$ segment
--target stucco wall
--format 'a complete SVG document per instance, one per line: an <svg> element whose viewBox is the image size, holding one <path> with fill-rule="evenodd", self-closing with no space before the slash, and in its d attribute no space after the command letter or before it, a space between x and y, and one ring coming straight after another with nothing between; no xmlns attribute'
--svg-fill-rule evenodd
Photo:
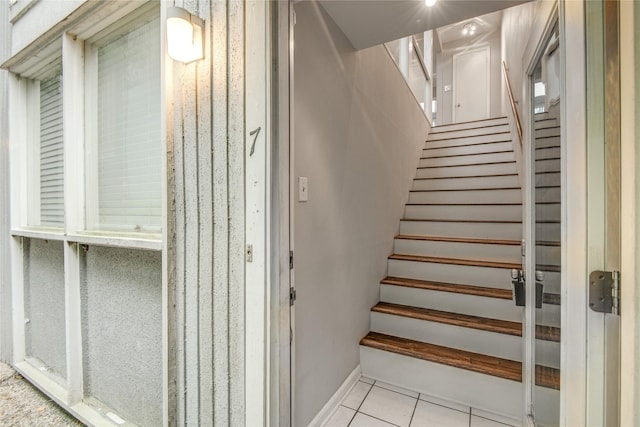
<svg viewBox="0 0 640 427"><path fill-rule="evenodd" d="M65 298L63 246L63 242L34 239L24 239L24 247L25 317L30 321L25 325L26 353L28 357L35 357L46 365L47 370L51 370L54 377L64 378L66 374L65 304Z"/></svg>
<svg viewBox="0 0 640 427"><path fill-rule="evenodd" d="M85 395L94 397L115 410L128 420L140 425L155 426L162 424L162 272L161 253L154 251L132 250L90 246L83 258L81 282L82 290L82 317L85 388Z"/></svg>
<svg viewBox="0 0 640 427"><path fill-rule="evenodd" d="M380 46L355 52L344 35L320 6L314 2L296 3L294 107L294 181L300 176L308 176L309 202L295 202L294 218L295 284L298 298L295 307L295 404L293 425L303 426L308 424L359 363L359 341L369 330L369 310L379 299L379 282L385 275L387 262L420 153L429 129L428 122L384 47Z"/></svg>

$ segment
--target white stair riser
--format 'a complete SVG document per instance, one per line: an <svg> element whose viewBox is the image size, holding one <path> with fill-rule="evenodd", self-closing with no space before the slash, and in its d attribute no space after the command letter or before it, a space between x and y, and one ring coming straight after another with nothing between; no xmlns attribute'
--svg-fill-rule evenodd
<svg viewBox="0 0 640 427"><path fill-rule="evenodd" d="M388 259L388 275L394 277L401 277L420 280L426 280L439 282L465 284L503 289L511 289L511 274L510 269L448 264L425 262Z"/></svg>
<svg viewBox="0 0 640 427"><path fill-rule="evenodd" d="M542 160L537 160L535 163L535 173L548 172L560 172L560 159L546 159Z"/></svg>
<svg viewBox="0 0 640 427"><path fill-rule="evenodd" d="M547 148L560 147L561 145L561 140L560 136L552 136L548 137L540 138L535 139L535 147L538 148Z"/></svg>
<svg viewBox="0 0 640 427"><path fill-rule="evenodd" d="M360 357L363 376L382 381L429 395L438 398L454 402L460 402L478 409L504 415L512 418L521 419L522 403L524 389L521 383L436 363L384 351L360 345ZM544 425L557 425L559 418L559 407L560 395L558 390L535 386L536 421Z"/></svg>
<svg viewBox="0 0 640 427"><path fill-rule="evenodd" d="M522 337L451 325L435 322L377 312L371 312L371 331L404 338L497 357L522 362ZM536 339L536 364L549 367L560 368L560 343Z"/></svg>
<svg viewBox="0 0 640 427"><path fill-rule="evenodd" d="M535 123L535 128L536 130L540 129L558 127L558 123L556 119L546 119L544 120L536 120Z"/></svg>
<svg viewBox="0 0 640 427"><path fill-rule="evenodd" d="M406 205L405 210L405 218L412 219L440 219L463 220L520 220L522 217L522 205L411 205ZM552 210L542 208L537 215L546 214L545 218L550 218L555 212ZM552 207L555 205L548 205Z"/></svg>
<svg viewBox="0 0 640 427"><path fill-rule="evenodd" d="M560 225L562 224L556 223L537 223L536 226L536 234L538 240L544 240L559 241L560 237Z"/></svg>
<svg viewBox="0 0 640 427"><path fill-rule="evenodd" d="M418 167L436 167L443 166L466 165L473 165L486 163L505 162L515 161L515 156L512 150L507 152L478 154L461 156L425 158L420 159Z"/></svg>
<svg viewBox="0 0 640 427"><path fill-rule="evenodd" d="M432 241L420 240L394 239L394 252L400 254L447 257L452 258L460 258L484 260L498 260L512 262L521 262L521 251L520 246L509 245L487 244L454 242Z"/></svg>
<svg viewBox="0 0 640 427"><path fill-rule="evenodd" d="M561 246L548 246L536 245L536 263L540 264L549 265L560 265L561 259Z"/></svg>
<svg viewBox="0 0 640 427"><path fill-rule="evenodd" d="M543 304L541 309L536 309L536 324L540 325L556 327L561 327L561 306L559 305Z"/></svg>
<svg viewBox="0 0 640 427"><path fill-rule="evenodd" d="M444 190L475 189L519 187L519 184L517 175L506 175L504 176L480 177L458 178L425 179L413 180L412 190L420 191L421 190Z"/></svg>
<svg viewBox="0 0 640 427"><path fill-rule="evenodd" d="M547 173L540 173L536 174L535 179L535 186L560 186L561 182L561 177L560 172L551 172Z"/></svg>
<svg viewBox="0 0 640 427"><path fill-rule="evenodd" d="M422 152L422 157L438 157L443 156L464 155L489 153L505 151L509 151L513 149L512 143L509 141L507 142L500 142L469 145L432 149L424 149Z"/></svg>
<svg viewBox="0 0 640 427"><path fill-rule="evenodd" d="M465 294L421 289L401 286L382 284L380 288L380 300L384 302L445 311L449 312L479 316L487 316L489 312L492 318L509 321L522 322L524 309L515 305L512 300L476 296Z"/></svg>
<svg viewBox="0 0 640 427"><path fill-rule="evenodd" d="M509 132L509 126L505 124L505 125L492 126L483 128L479 128L462 130L448 132L432 133L429 134L428 141L433 141L445 139L449 139L473 136L485 135Z"/></svg>
<svg viewBox="0 0 640 427"><path fill-rule="evenodd" d="M546 271L542 273L544 273L543 288L544 293L550 293L559 294L561 286L560 276L560 272L550 272Z"/></svg>
<svg viewBox="0 0 640 427"><path fill-rule="evenodd" d="M473 223L438 221L401 221L400 226L400 233L412 235L426 235L448 237L490 238L503 239L522 239L522 223Z"/></svg>
<svg viewBox="0 0 640 427"><path fill-rule="evenodd" d="M553 368L560 369L560 343L558 342L549 341L537 339L535 344L536 360L536 364L539 365Z"/></svg>
<svg viewBox="0 0 640 427"><path fill-rule="evenodd" d="M371 331L447 347L518 361L522 361L522 337L509 335L458 326L375 312L371 312Z"/></svg>
<svg viewBox="0 0 640 427"><path fill-rule="evenodd" d="M430 178L453 177L478 176L491 175L516 174L517 171L515 162L511 162L509 163L486 164L480 165L454 166L448 167L422 168L417 169L416 178Z"/></svg>
<svg viewBox="0 0 640 427"><path fill-rule="evenodd" d="M560 187L553 187L551 188L536 188L536 202L542 202L546 203L550 202L561 203L561 191Z"/></svg>
<svg viewBox="0 0 640 427"><path fill-rule="evenodd" d="M430 131L432 134L450 131L457 130L490 126L503 125L509 124L507 118L493 118L495 119L490 119L479 121L459 123L449 124L433 127Z"/></svg>
<svg viewBox="0 0 640 427"><path fill-rule="evenodd" d="M520 419L523 395L523 388L521 383L432 362L401 355L364 346L360 346L360 360L363 376L390 383L450 401L461 402L476 408L506 415Z"/></svg>
<svg viewBox="0 0 640 427"><path fill-rule="evenodd" d="M473 136L456 139L444 139L431 141L429 139L425 144L425 148L429 149L434 148L456 147L483 143L506 142L511 142L511 135L508 131L503 133Z"/></svg>
<svg viewBox="0 0 640 427"><path fill-rule="evenodd" d="M559 127L554 127L556 128L547 128L536 130L535 129L534 138L543 138L551 136L559 136L561 135L561 131Z"/></svg>
<svg viewBox="0 0 640 427"><path fill-rule="evenodd" d="M498 189L494 190L480 190L458 191L452 191L448 190L442 191L411 192L409 196L409 204L414 203L418 204L423 203L476 203L480 204L487 203L521 203L522 198L520 189Z"/></svg>
<svg viewBox="0 0 640 427"><path fill-rule="evenodd" d="M536 204L536 220L551 220L560 219L560 210L561 206L560 203L553 203L549 204Z"/></svg>
<svg viewBox="0 0 640 427"><path fill-rule="evenodd" d="M549 147L545 148L542 148L535 150L535 156L536 160L551 159L556 159L560 158L560 148L558 147Z"/></svg>
<svg viewBox="0 0 640 427"><path fill-rule="evenodd" d="M516 306L514 300L509 300L456 293L421 289L409 287L382 284L380 290L380 301L385 302L450 312L517 322L523 322L523 307ZM541 309L537 309L539 323L549 326L560 327L560 306L548 304L543 304Z"/></svg>
<svg viewBox="0 0 640 427"><path fill-rule="evenodd" d="M549 113L547 112L543 112L545 113L537 113L534 115L534 119L536 122L545 120L549 119Z"/></svg>

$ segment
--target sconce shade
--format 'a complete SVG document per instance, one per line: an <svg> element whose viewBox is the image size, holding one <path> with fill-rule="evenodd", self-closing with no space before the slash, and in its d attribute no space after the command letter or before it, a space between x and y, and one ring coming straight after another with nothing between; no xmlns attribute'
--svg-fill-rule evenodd
<svg viewBox="0 0 640 427"><path fill-rule="evenodd" d="M204 24L201 19L191 14L184 9L177 7L169 7L167 10L167 45L168 55L173 59L180 62L189 63L204 58L203 34L204 28Z"/></svg>

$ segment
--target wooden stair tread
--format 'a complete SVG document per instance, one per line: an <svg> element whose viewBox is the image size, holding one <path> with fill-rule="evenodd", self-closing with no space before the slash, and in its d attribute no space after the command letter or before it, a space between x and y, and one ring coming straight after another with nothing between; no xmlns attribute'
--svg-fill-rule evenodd
<svg viewBox="0 0 640 427"><path fill-rule="evenodd" d="M405 317L451 325L516 336L522 336L522 328L520 323L509 321L500 320L449 312L382 302L380 302L370 309L375 312Z"/></svg>
<svg viewBox="0 0 640 427"><path fill-rule="evenodd" d="M421 289L463 294L475 296L495 298L508 300L512 300L512 291L508 289L491 288L469 285L454 284L439 282L435 282L415 279L392 277L387 277L380 282L383 284Z"/></svg>
<svg viewBox="0 0 640 427"><path fill-rule="evenodd" d="M520 190L521 187L513 186L511 187L502 187L480 188L474 188L452 189L442 189L420 190L410 190L410 193L421 193L444 192L448 192L471 191L489 191L512 190Z"/></svg>
<svg viewBox="0 0 640 427"><path fill-rule="evenodd" d="M521 269L522 267L521 263L506 262L498 261L489 261L468 259L448 258L402 254L391 254L388 259L407 261L424 262L470 266L512 269Z"/></svg>
<svg viewBox="0 0 640 427"><path fill-rule="evenodd" d="M522 336L522 325L518 322L508 321L437 310L383 302L380 302L370 309L375 312L405 317L463 327L497 333L515 336ZM536 338L541 340L559 342L560 340L560 328L542 325L536 325Z"/></svg>
<svg viewBox="0 0 640 427"><path fill-rule="evenodd" d="M514 150L500 150L498 151L471 153L452 154L446 155L432 156L424 157L420 157L420 160L435 159L443 158L462 157L471 156L488 155L493 154L512 153ZM441 148L444 149L446 148Z"/></svg>
<svg viewBox="0 0 640 427"><path fill-rule="evenodd" d="M452 179L475 178L481 178L494 177L517 176L517 174L511 173L505 173L503 174L495 174L485 175L463 176L452 176L440 177L418 178L414 178L414 182L416 180L431 180L448 179Z"/></svg>
<svg viewBox="0 0 640 427"><path fill-rule="evenodd" d="M520 246L522 241L516 240L494 239L468 238L446 237L414 235L404 235L400 234L395 236L396 239L409 240L431 241L444 242L469 243L478 244L490 244L503 245Z"/></svg>
<svg viewBox="0 0 640 427"><path fill-rule="evenodd" d="M511 141L510 137L511 131L506 131L504 132L496 132L484 134L477 134L445 138L439 138L433 139L430 137L434 136L441 135L446 132L442 132L430 134L426 142L436 142L454 140L469 138L483 137L499 135L505 135L505 138L510 138L507 140ZM455 131L466 131L470 129L461 129Z"/></svg>
<svg viewBox="0 0 640 427"><path fill-rule="evenodd" d="M505 117L499 117L462 122L446 124L432 127L430 132L437 133L441 133L453 131L464 130L479 129L483 128L508 125L508 123L490 124L483 126L479 126L470 128L460 129L444 130L444 128L457 126L475 123L479 124L483 122L505 119L508 117L504 116ZM545 120L550 120L549 118Z"/></svg>
<svg viewBox="0 0 640 427"><path fill-rule="evenodd" d="M502 224L521 224L523 221L509 220L483 220L461 219L428 219L406 218L402 218L401 221L424 222L442 222L465 223L479 223ZM559 223L559 221L553 221L553 223Z"/></svg>
<svg viewBox="0 0 640 427"><path fill-rule="evenodd" d="M464 167L474 167L483 165L487 165L510 164L514 164L517 162L514 160L512 161L505 161L489 162L485 162L469 164L442 165L436 166L420 166L416 169L428 169L441 168ZM557 160L555 159L543 159L546 160Z"/></svg>
<svg viewBox="0 0 640 427"><path fill-rule="evenodd" d="M505 203L407 203L406 206L521 206L523 203L503 202Z"/></svg>
<svg viewBox="0 0 640 427"><path fill-rule="evenodd" d="M522 363L486 355L456 349L378 333L371 332L360 341L361 345L398 354L477 372L518 382L522 382ZM545 387L559 389L560 385L560 373L558 369L540 366L536 366L536 384Z"/></svg>
<svg viewBox="0 0 640 427"><path fill-rule="evenodd" d="M482 145L510 142L513 140L509 139L504 140L481 142L474 143L457 146L434 147L427 147L423 148L423 150L427 150L446 149L462 147L468 147ZM431 141L432 142L436 142L440 140L433 140L435 141ZM429 142L429 141L425 141L425 145Z"/></svg>

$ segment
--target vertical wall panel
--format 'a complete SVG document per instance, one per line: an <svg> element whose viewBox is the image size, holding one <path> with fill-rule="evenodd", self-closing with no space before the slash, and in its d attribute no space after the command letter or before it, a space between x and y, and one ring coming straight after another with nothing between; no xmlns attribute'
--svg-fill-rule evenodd
<svg viewBox="0 0 640 427"><path fill-rule="evenodd" d="M12 353L11 292L10 240L9 235L10 226L9 219L9 170L8 107L8 72L0 69L0 361L10 362ZM4 62L9 55L11 37L9 25L0 25L0 62ZM9 1L2 1L0 5L0 23L8 22L9 9Z"/></svg>
<svg viewBox="0 0 640 427"><path fill-rule="evenodd" d="M175 306L174 312L177 403L176 424L213 425L242 425L244 420L244 172L244 84L243 80L244 30L244 12L242 2L237 0L228 1L186 0L174 3L205 19L205 59L191 64L173 63L173 97L170 108L173 119L172 135L167 139L172 142L169 170L174 172L171 199L175 204L168 222L175 223L174 248L175 269L173 273Z"/></svg>
<svg viewBox="0 0 640 427"><path fill-rule="evenodd" d="M228 116L227 107L228 100L227 91L227 45L229 40L226 28L227 6L225 2L214 2L211 21L211 49L208 53L212 55L212 85L213 159L213 217L217 219L229 217L229 207L227 202L228 188L228 175L227 170L228 158L227 125ZM229 319L227 305L229 294L228 278L229 274L228 254L229 240L229 221L217 220L213 222L213 244L213 337L226 335ZM216 396L214 403L214 425L222 427L229 425L229 392L226 381L229 376L229 347L217 339L213 344L213 355L215 363L213 369L214 392Z"/></svg>

